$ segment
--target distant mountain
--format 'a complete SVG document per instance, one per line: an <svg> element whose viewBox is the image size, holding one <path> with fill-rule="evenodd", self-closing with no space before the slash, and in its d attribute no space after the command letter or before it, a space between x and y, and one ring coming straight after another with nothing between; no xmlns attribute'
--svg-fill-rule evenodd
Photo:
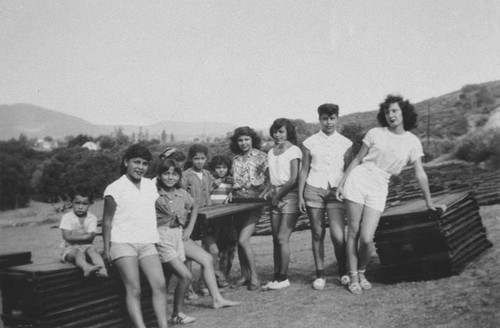
<svg viewBox="0 0 500 328"><path fill-rule="evenodd" d="M11 138L18 138L20 134L24 134L29 138L42 138L49 135L55 139L64 139L64 137L71 135L85 134L96 137L100 135L112 134L118 126L116 125L97 125L76 117L30 104L15 104L13 105L0 105L0 140L7 140ZM138 134L140 129L151 138L160 138L162 132L164 129L168 136L174 135L176 141L205 137L225 136L227 132L234 130L235 126L227 123L209 122L190 123L169 121L162 121L153 125L145 126L124 125L120 126L125 134L130 135L134 133Z"/></svg>

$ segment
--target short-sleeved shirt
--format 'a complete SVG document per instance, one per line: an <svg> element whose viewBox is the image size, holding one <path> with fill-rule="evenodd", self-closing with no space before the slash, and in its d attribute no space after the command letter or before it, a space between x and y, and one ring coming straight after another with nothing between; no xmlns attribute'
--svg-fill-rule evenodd
<svg viewBox="0 0 500 328"><path fill-rule="evenodd" d="M182 189L174 189L173 196L170 197L165 191L161 190L159 192L160 195L156 201L155 205L157 222L158 227L168 224L173 220L176 220L183 227L187 221L188 214L194 204L194 200L186 190Z"/></svg>
<svg viewBox="0 0 500 328"><path fill-rule="evenodd" d="M158 192L155 184L151 179L141 178L140 190L124 175L109 185L104 192L104 197L111 196L114 200L116 204L116 208L112 223L111 234L111 242L122 243L157 243L159 239L156 223L155 202L158 197Z"/></svg>
<svg viewBox="0 0 500 328"><path fill-rule="evenodd" d="M182 179L182 185L193 198L198 206L200 207L208 205L211 205L211 201L210 197L212 185L214 179L209 171L204 169L201 173L202 179L200 177L191 167L183 172Z"/></svg>
<svg viewBox="0 0 500 328"><path fill-rule="evenodd" d="M88 211L87 214L82 223L79 217L72 211L63 215L60 222L59 229L63 230L67 230L72 232L85 233L95 233L97 229L97 217ZM62 248L73 245L72 243L64 240L61 245Z"/></svg>
<svg viewBox="0 0 500 328"><path fill-rule="evenodd" d="M409 163L413 163L424 155L421 142L415 135L408 131L401 134L391 133L387 127L379 127L369 130L362 142L370 149L362 161L363 164L367 164L372 163L382 170L391 175L396 175L400 173L403 167Z"/></svg>
<svg viewBox="0 0 500 328"><path fill-rule="evenodd" d="M248 154L245 158L241 155L237 155L234 157L232 166L234 179L234 184L233 188L258 189L264 189L266 181L266 175L265 173L268 167L267 154L264 152L254 148Z"/></svg>
<svg viewBox="0 0 500 328"><path fill-rule="evenodd" d="M290 170L290 162L295 159L302 160L302 153L299 147L292 145L281 154L275 156L272 148L268 153L268 158L270 178L271 184L274 186L281 186L285 184L290 178L291 173Z"/></svg>
<svg viewBox="0 0 500 328"><path fill-rule="evenodd" d="M309 174L306 181L309 185L317 188L328 189L328 185L333 188L338 186L343 174L345 165L344 158L347 152L352 147L352 142L341 134L336 132L329 136L320 130L319 132L311 136L304 141L303 146L309 150L311 158Z"/></svg>

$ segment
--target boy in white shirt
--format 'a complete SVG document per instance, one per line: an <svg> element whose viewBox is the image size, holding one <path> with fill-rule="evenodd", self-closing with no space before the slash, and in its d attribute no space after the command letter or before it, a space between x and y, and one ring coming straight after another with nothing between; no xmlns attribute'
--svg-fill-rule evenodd
<svg viewBox="0 0 500 328"><path fill-rule="evenodd" d="M68 262L76 265L82 269L85 277L90 275L95 272L99 276L107 277L107 271L102 258L93 243L96 234L97 220L96 216L87 211L93 202L93 194L90 188L80 186L75 188L72 198L72 207L73 211L65 214L61 219L60 227L64 241L61 245L62 251L61 257L63 262Z"/></svg>
<svg viewBox="0 0 500 328"><path fill-rule="evenodd" d="M344 171L345 160L351 153L352 142L335 130L338 121L339 107L334 104L324 104L318 107L319 122L322 130L303 141L303 162L299 177L299 206L302 212L307 212L310 220L312 239L312 247L316 270L316 279L313 283L313 288L319 290L324 288L326 280L324 272L324 244L325 230L324 214L327 210L330 227L330 234L338 264L338 271L342 284L349 284L349 278L346 274L346 263L344 231L345 227L345 209L344 204L336 199L335 195L336 189Z"/></svg>

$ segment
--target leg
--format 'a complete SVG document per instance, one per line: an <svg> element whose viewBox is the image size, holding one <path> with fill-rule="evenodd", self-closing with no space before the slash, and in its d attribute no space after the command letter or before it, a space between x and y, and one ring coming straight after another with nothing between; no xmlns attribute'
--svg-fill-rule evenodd
<svg viewBox="0 0 500 328"><path fill-rule="evenodd" d="M328 215L330 227L330 234L331 240L333 244L336 258L338 266L338 272L340 277L344 276L347 272L346 255L345 227L345 216L346 212L344 208L329 208L328 211Z"/></svg>
<svg viewBox="0 0 500 328"><path fill-rule="evenodd" d="M290 257L290 247L289 243L291 235L296 224L298 218L298 214L282 214L280 223L279 230L277 237L279 246L280 254L280 268L279 272L280 276L280 280L286 280L289 265Z"/></svg>
<svg viewBox="0 0 500 328"><path fill-rule="evenodd" d="M250 239L255 229L256 224L260 217L260 211L253 211L246 216L242 218L237 227L238 231L238 242L246 259L249 271L250 277L250 283L249 287L253 286L257 286L260 284L258 276L257 271L253 249L250 243Z"/></svg>
<svg viewBox="0 0 500 328"><path fill-rule="evenodd" d="M364 208L362 204L353 202L345 199L348 221L348 227L346 247L347 262L350 278L349 290L355 294L361 294L361 286L359 285L358 264L358 245L360 226Z"/></svg>
<svg viewBox="0 0 500 328"><path fill-rule="evenodd" d="M219 267L219 249L217 243L221 228L220 224L213 224L211 233L206 235L203 239L202 242L204 249L212 255L213 264L215 271L216 276L219 284L226 284L220 287L226 287L227 285L226 277Z"/></svg>
<svg viewBox="0 0 500 328"><path fill-rule="evenodd" d="M278 239L278 235L280 227L281 215L277 213L271 212L270 220L272 229L273 243L273 250L274 270L274 274L273 281L277 281L281 269L281 265L280 246Z"/></svg>
<svg viewBox="0 0 500 328"><path fill-rule="evenodd" d="M368 263L370 254L370 247L372 243L374 235L380 219L381 212L372 208L364 206L364 208L359 237L359 248L358 257L359 255L357 270L358 268L359 277L361 285L364 289L371 289L371 284L366 280L365 273L366 267Z"/></svg>
<svg viewBox="0 0 500 328"><path fill-rule="evenodd" d="M153 306L156 316L158 324L160 328L167 327L167 297L166 284L160 260L158 255L151 255L143 258L139 261L140 267L147 279L151 287L152 293Z"/></svg>
<svg viewBox="0 0 500 328"><path fill-rule="evenodd" d="M312 247L314 260L317 273L317 278L324 278L323 267L324 269L324 245L323 243L325 235L324 216L324 208L317 208L307 207L308 214L310 222L311 229L312 243Z"/></svg>
<svg viewBox="0 0 500 328"><path fill-rule="evenodd" d="M217 309L223 307L238 305L240 303L228 301L224 299L220 293L216 282L212 258L210 254L193 241L190 239L184 242L185 253L187 258L189 258L198 263L202 266L203 277L207 286L212 297L213 303L213 307Z"/></svg>
<svg viewBox="0 0 500 328"><path fill-rule="evenodd" d="M141 311L140 296L141 292L140 285L139 267L138 258L134 256L128 256L122 257L114 261L114 264L118 271L126 291L126 304L129 315L136 328L146 328Z"/></svg>
<svg viewBox="0 0 500 328"><path fill-rule="evenodd" d="M101 267L100 266L92 265L87 262L86 255L82 251L75 249L73 250L67 254L65 260L74 264L79 267L83 270L84 277L88 277L90 275L94 272L98 271Z"/></svg>
<svg viewBox="0 0 500 328"><path fill-rule="evenodd" d="M185 265L183 261L178 257L164 264L168 269L173 271L178 278L178 282L175 289L174 295L172 317L177 316L182 310L183 302L192 278L191 272Z"/></svg>
<svg viewBox="0 0 500 328"><path fill-rule="evenodd" d="M108 277L107 269L101 256L94 247L90 247L86 250L86 254L89 259L90 257L91 262L95 265L99 266L100 268L97 273L100 276L104 277Z"/></svg>

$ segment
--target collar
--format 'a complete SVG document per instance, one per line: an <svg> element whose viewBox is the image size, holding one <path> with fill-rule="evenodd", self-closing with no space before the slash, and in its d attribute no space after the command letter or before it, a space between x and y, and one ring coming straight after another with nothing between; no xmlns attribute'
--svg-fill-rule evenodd
<svg viewBox="0 0 500 328"><path fill-rule="evenodd" d="M318 133L322 138L328 139L336 137L336 135L338 132L336 131L331 135L330 136L325 134L321 129Z"/></svg>
<svg viewBox="0 0 500 328"><path fill-rule="evenodd" d="M174 188L174 194L173 192L174 197L178 197L181 196L181 192L180 190L182 189L178 189ZM160 196L164 196L168 197L168 195L166 191L162 189L161 188L158 192Z"/></svg>

